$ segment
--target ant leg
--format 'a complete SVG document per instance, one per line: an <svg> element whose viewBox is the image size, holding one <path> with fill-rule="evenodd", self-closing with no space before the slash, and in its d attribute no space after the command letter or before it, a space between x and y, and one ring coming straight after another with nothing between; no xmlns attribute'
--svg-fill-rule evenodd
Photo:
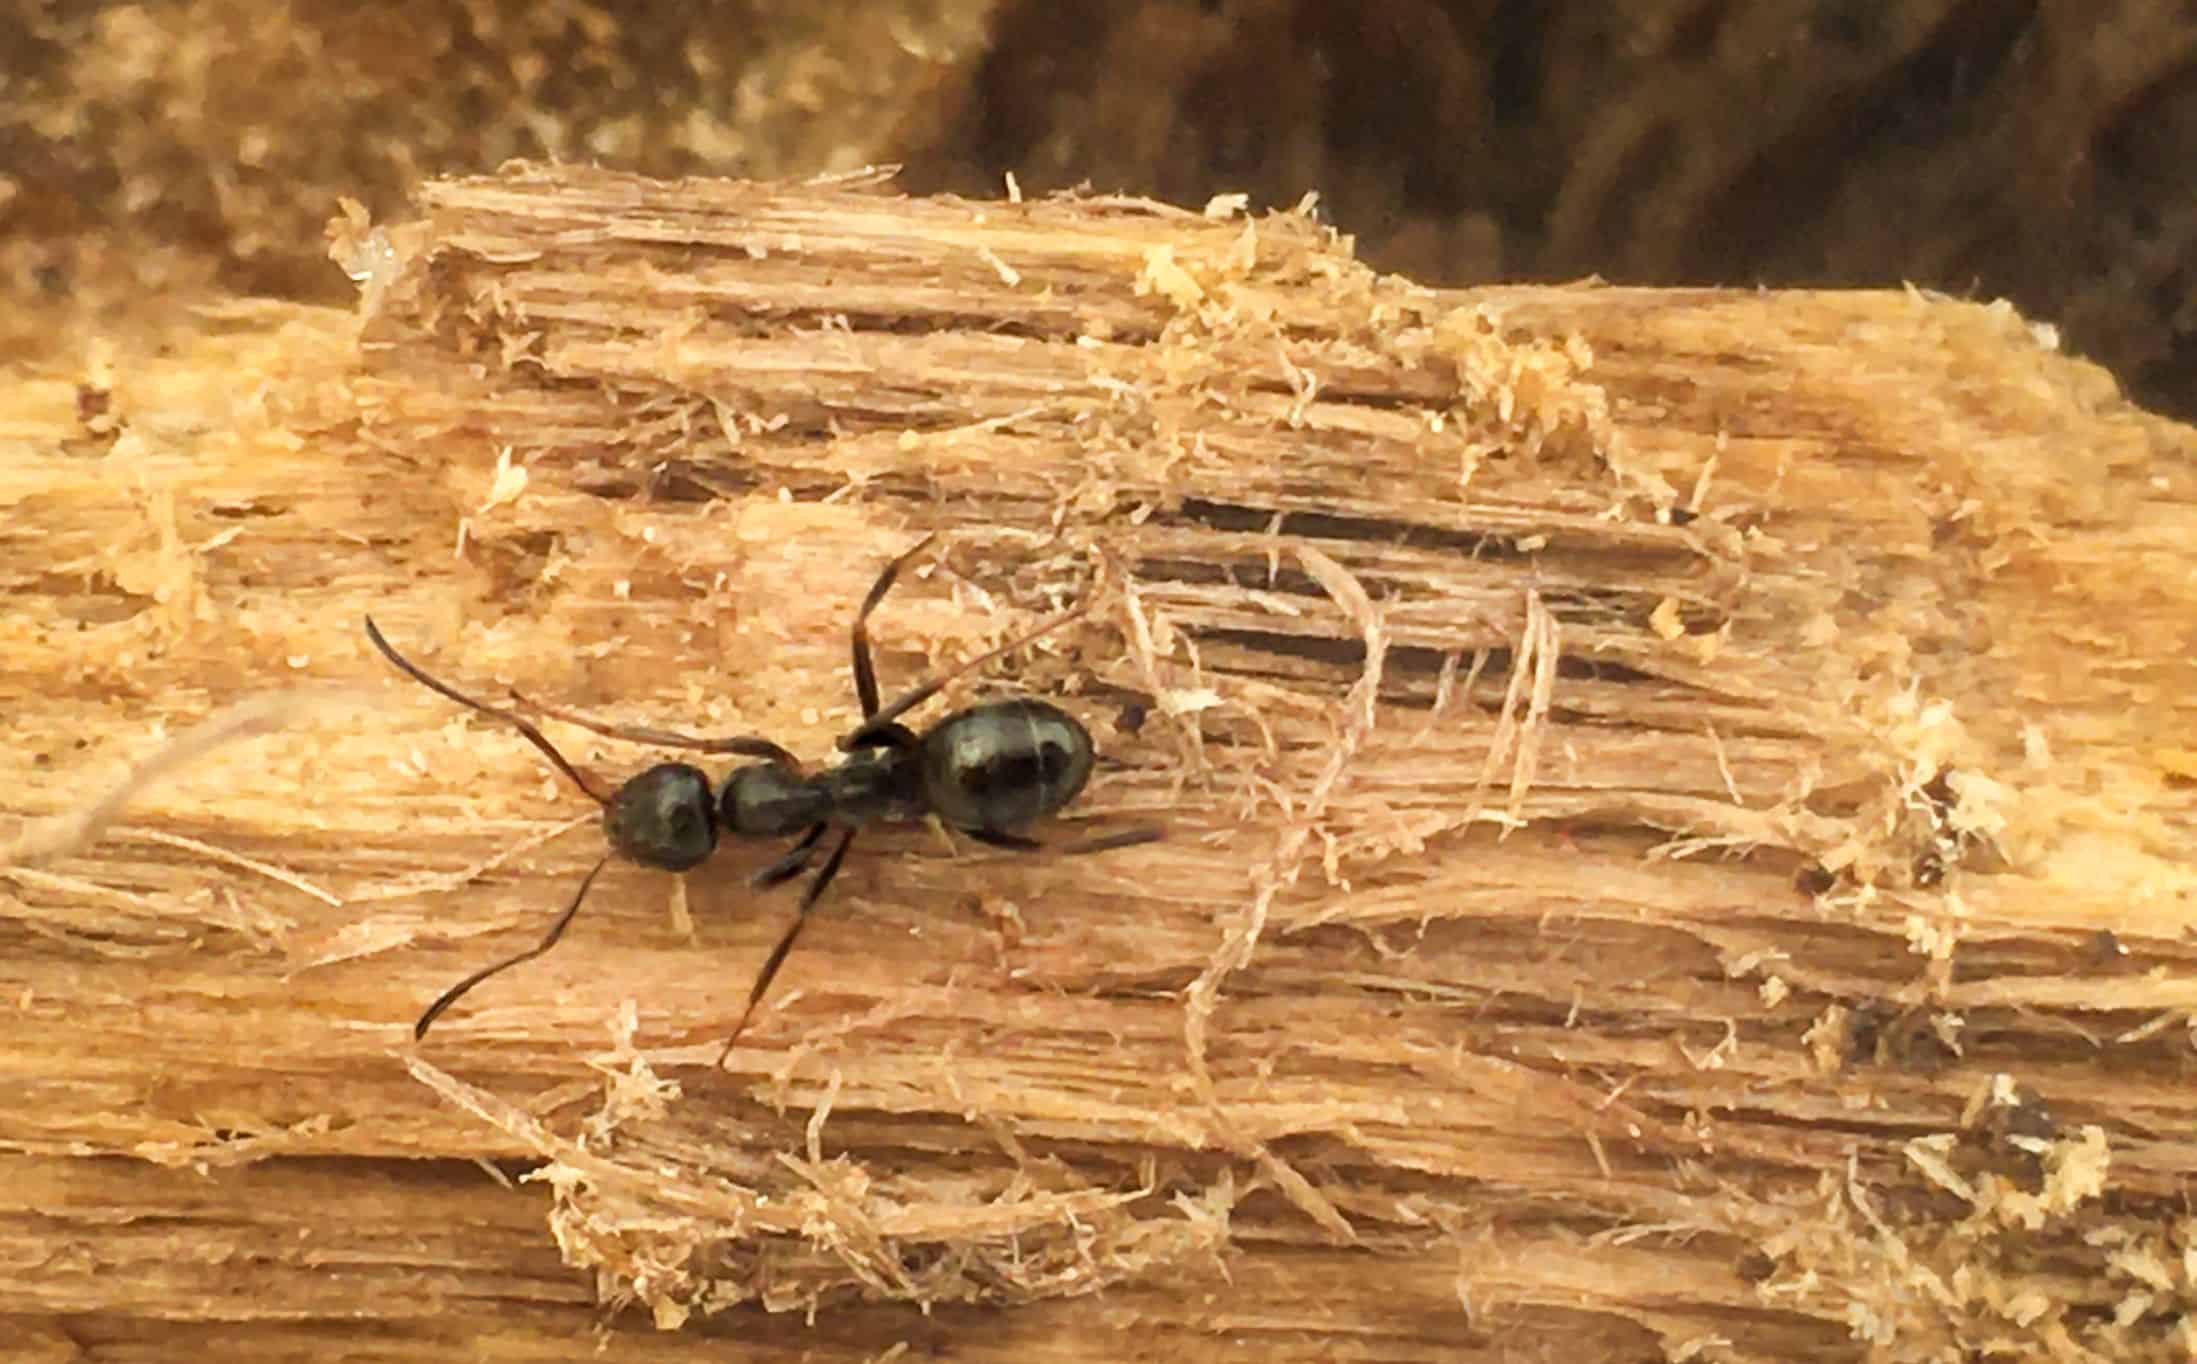
<svg viewBox="0 0 2197 1364"><path fill-rule="evenodd" d="M422 1039L439 1016L472 988L491 976L544 954L555 945L575 915L594 881L611 859L606 855L587 873L571 902L536 946L468 975L435 999L415 1023L415 1040Z"/></svg>
<svg viewBox="0 0 2197 1364"><path fill-rule="evenodd" d="M998 831L975 829L963 829L958 831L984 844L1015 851L1032 852L1044 851L1045 845L1040 842L1023 836Z"/></svg>
<svg viewBox="0 0 2197 1364"><path fill-rule="evenodd" d="M880 745L879 735L908 711L928 700L960 677L1036 640L1082 616L1087 608L1079 605L934 679L919 684L867 715L864 723L837 741L841 751Z"/></svg>
<svg viewBox="0 0 2197 1364"><path fill-rule="evenodd" d="M754 873L750 880L751 888L764 889L776 886L799 875L809 867L814 851L828 825L818 822L788 851L770 864Z"/></svg>
<svg viewBox="0 0 2197 1364"><path fill-rule="evenodd" d="M798 761L792 753L771 741L759 737L703 738L672 731L639 726L613 725L561 707L552 706L529 698L515 690L510 693L514 702L538 714L625 742L665 747L684 748L713 753L730 753L759 758L788 767L798 767Z"/></svg>
<svg viewBox="0 0 2197 1364"><path fill-rule="evenodd" d="M1165 837L1165 829L1156 825L1145 825L1104 835L1095 836L1059 847L1057 851L1064 855L1080 855L1102 852L1163 841Z"/></svg>
<svg viewBox="0 0 2197 1364"><path fill-rule="evenodd" d="M1160 841L1164 838L1164 830L1157 826L1142 826L1056 846L1023 836L994 830L965 829L961 831L977 841L993 846L1016 851L1029 852L1049 851L1063 855L1079 855L1106 851Z"/></svg>
<svg viewBox="0 0 2197 1364"><path fill-rule="evenodd" d="M887 564L864 598L851 629L852 663L859 703L866 721L878 712L879 694L866 625L867 619L883 599L906 564L931 545L937 538L935 533L926 536Z"/></svg>
<svg viewBox="0 0 2197 1364"><path fill-rule="evenodd" d="M752 987L748 1001L718 1060L718 1067L722 1069L758 1004L807 922L812 908L839 871L856 831L849 828L838 842L803 896L795 918L772 950Z"/></svg>
<svg viewBox="0 0 2197 1364"><path fill-rule="evenodd" d="M913 753L920 745L920 739L904 725L893 721L865 725L842 741L848 752L858 748L881 748Z"/></svg>

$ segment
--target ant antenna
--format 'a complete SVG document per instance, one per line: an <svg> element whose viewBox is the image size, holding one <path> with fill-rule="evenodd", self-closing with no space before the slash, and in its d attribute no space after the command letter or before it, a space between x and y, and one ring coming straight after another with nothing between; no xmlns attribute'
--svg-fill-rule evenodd
<svg viewBox="0 0 2197 1364"><path fill-rule="evenodd" d="M426 1008L415 1024L415 1040L423 1039L434 1021L468 991L489 977L542 955L555 945L573 918L594 881L611 859L607 853L584 877L573 899L537 945L469 975L449 988Z"/></svg>
<svg viewBox="0 0 2197 1364"><path fill-rule="evenodd" d="M560 753L534 725L514 712L490 705L468 696L435 678L399 654L381 633L369 615L364 621L368 638L390 663L407 676L436 693L463 706L511 724L584 794L607 808L611 802ZM448 1003L447 997L422 1020L421 1031L441 1006ZM560 919L557 931L561 931L563 923ZM475 980L469 980L463 985L470 986Z"/></svg>
<svg viewBox="0 0 2197 1364"><path fill-rule="evenodd" d="M406 659L388 642L369 615L364 622L367 636L379 652L399 671L434 692L469 709L509 723L585 795L607 808L611 802L530 722L512 711L493 706L461 693ZM435 999L415 1022L415 1040L423 1038L438 1017L476 985L499 972L542 955L557 943L576 913L598 875L612 858L606 853L583 878L573 898L536 946L468 975Z"/></svg>

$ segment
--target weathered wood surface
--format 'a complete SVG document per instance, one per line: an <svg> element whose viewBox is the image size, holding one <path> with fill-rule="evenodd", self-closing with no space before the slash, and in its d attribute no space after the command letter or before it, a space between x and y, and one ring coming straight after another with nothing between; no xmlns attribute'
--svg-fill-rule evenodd
<svg viewBox="0 0 2197 1364"><path fill-rule="evenodd" d="M1093 199L1016 204L905 200L876 185L673 184L525 168L425 187L418 223L338 232L337 255L369 278L361 317L242 303L166 349L66 357L10 386L0 430L0 710L8 856L0 886L0 1269L12 1358L579 1357L607 1329L619 1358L1280 1359L2038 1357L2180 1358L2190 1345L2192 686L2192 433L2143 415L2005 311L1921 296L1518 288L1441 294L1368 274L1314 223ZM455 683L706 733L762 732L820 761L854 714L844 632L880 563L932 530L942 547L876 617L887 691L1077 603L1086 617L961 689L1026 687L1082 714L1108 760L1056 837L1163 818L1167 842L1085 859L1018 858L915 829L868 833L724 1074L709 1065L793 899L743 888L769 850L734 847L685 880L614 867L557 950L478 989L415 1047L411 1019L450 980L538 935L600 849L589 808L516 736L396 679L365 646L362 614ZM88 847L56 822L211 714L244 731L150 786ZM614 781L652 756L553 726L577 761Z"/></svg>

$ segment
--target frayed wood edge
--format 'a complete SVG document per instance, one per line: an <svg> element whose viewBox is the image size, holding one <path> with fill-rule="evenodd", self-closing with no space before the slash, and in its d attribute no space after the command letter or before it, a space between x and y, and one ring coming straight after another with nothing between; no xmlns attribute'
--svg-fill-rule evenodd
<svg viewBox="0 0 2197 1364"><path fill-rule="evenodd" d="M1261 936L1275 895L1299 877L1305 850L1349 764L1373 728L1388 642L1384 621L1363 586L1343 565L1316 548L1297 544L1293 552L1360 631L1365 645L1365 665L1345 701L1345 720L1327 764L1313 784L1300 808L1287 818L1272 855L1253 872L1254 895L1185 996L1184 1033L1194 1088L1211 1113L1216 1135L1234 1154L1253 1160L1291 1202L1343 1244L1357 1241L1354 1229L1331 1200L1260 1141L1237 1132L1221 1102L1207 1062L1208 1027L1226 977L1249 964Z"/></svg>

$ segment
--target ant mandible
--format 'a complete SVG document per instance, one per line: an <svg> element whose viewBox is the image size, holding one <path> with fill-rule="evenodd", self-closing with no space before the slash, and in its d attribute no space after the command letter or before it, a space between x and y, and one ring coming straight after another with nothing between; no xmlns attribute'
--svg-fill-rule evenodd
<svg viewBox="0 0 2197 1364"><path fill-rule="evenodd" d="M608 850L582 880L572 900L536 945L466 976L433 1001L414 1024L417 1039L462 995L497 973L540 956L556 944L604 867L614 858L677 873L705 862L723 834L745 838L799 837L791 848L750 878L757 889L779 885L808 871L828 830L841 832L802 895L795 917L768 955L719 1062L723 1063L842 863L859 828L874 822L915 820L929 813L980 842L1021 852L1047 849L1020 831L1067 806L1085 786L1094 764L1094 747L1082 723L1048 702L1024 695L957 710L919 736L899 720L957 678L1079 617L1073 610L881 705L866 622L905 566L936 539L929 535L886 565L860 605L851 632L853 674L864 719L837 741L838 765L810 775L789 750L761 737L699 738L665 730L611 725L512 695L515 701L541 714L623 741L761 759L731 771L714 794L707 774L693 765L674 761L651 766L605 797L524 716L462 694L397 653L369 616L364 625L370 641L401 673L451 701L509 723L579 789L602 806ZM1060 853L1098 852L1157 840L1162 831L1149 825L1061 846Z"/></svg>

